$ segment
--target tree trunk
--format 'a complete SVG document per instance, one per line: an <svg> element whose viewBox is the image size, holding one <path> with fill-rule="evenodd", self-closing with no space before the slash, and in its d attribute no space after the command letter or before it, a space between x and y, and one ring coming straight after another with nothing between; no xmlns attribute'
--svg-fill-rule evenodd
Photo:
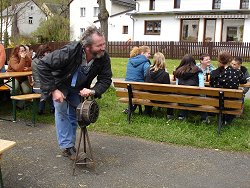
<svg viewBox="0 0 250 188"><path fill-rule="evenodd" d="M101 32L103 32L105 37L106 41L108 41L108 22L109 14L106 8L106 0L98 0L97 3L99 4L99 8L100 12L98 15L98 18L100 22L101 28Z"/></svg>

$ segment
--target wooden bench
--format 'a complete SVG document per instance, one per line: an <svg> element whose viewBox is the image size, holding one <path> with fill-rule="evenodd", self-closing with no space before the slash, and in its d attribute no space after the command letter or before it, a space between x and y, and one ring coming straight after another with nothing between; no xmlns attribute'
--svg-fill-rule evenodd
<svg viewBox="0 0 250 188"><path fill-rule="evenodd" d="M4 85L3 85L1 86L0 87L0 91L10 91L9 87L8 87Z"/></svg>
<svg viewBox="0 0 250 188"><path fill-rule="evenodd" d="M119 97L119 102L126 103L128 104L128 120L130 124L132 112L132 107L134 104L176 109L196 111L203 112L209 112L218 114L218 133L220 134L221 127L224 122L223 114L227 114L236 115L241 115L243 111L243 90L239 89L234 89L212 88L208 87L188 86L178 85L164 84L160 84L137 82L116 81L113 83L116 90L116 96ZM179 105L179 103L186 104L192 104L198 106L187 106Z"/></svg>
<svg viewBox="0 0 250 188"><path fill-rule="evenodd" d="M35 93L30 93L32 94L27 94L11 96L11 99L14 100L13 105L13 113L15 118L14 119L15 122L16 118L16 106L15 101L19 100L20 101L24 101L28 100L32 101L33 110L32 113L32 122L34 126L35 124L36 118L36 114L38 110L37 111L38 107L37 108L38 104L38 99L42 98L41 97L41 94Z"/></svg>
<svg viewBox="0 0 250 188"><path fill-rule="evenodd" d="M17 142L6 140L4 140L0 139L0 182L1 188L2 188L4 187L2 175L1 169L2 157L3 153L7 150L13 147L16 143Z"/></svg>

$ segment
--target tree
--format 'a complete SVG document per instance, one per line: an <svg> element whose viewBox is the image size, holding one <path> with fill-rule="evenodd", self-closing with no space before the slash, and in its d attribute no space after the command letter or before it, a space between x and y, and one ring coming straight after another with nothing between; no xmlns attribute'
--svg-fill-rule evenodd
<svg viewBox="0 0 250 188"><path fill-rule="evenodd" d="M69 34L70 36L69 29L69 20L58 15L56 15L47 20L46 20L41 23L39 27L33 34L38 37L38 36L42 38L44 41L42 42L55 41L69 41Z"/></svg>
<svg viewBox="0 0 250 188"><path fill-rule="evenodd" d="M108 22L109 14L106 8L106 0L97 0L97 2L99 6L100 13L98 14L98 18L100 22L101 28L101 32L103 32L105 37L106 41L108 41Z"/></svg>

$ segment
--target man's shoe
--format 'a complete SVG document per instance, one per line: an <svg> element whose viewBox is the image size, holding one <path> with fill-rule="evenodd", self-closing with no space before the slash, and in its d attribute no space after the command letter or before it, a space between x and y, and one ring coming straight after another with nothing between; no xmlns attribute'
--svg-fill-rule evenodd
<svg viewBox="0 0 250 188"><path fill-rule="evenodd" d="M207 117L206 119L202 119L202 121L201 122L205 124L209 124L210 122L209 118Z"/></svg>
<svg viewBox="0 0 250 188"><path fill-rule="evenodd" d="M174 115L167 115L167 119L174 119Z"/></svg>
<svg viewBox="0 0 250 188"><path fill-rule="evenodd" d="M179 114L178 119L179 120L185 120L185 117L184 116L180 116Z"/></svg>
<svg viewBox="0 0 250 188"><path fill-rule="evenodd" d="M122 112L126 114L128 114L128 109L127 108L122 111Z"/></svg>
<svg viewBox="0 0 250 188"><path fill-rule="evenodd" d="M62 151L62 155L65 157L67 157L71 160L76 160L76 151L75 147L69 147L71 148L67 148Z"/></svg>

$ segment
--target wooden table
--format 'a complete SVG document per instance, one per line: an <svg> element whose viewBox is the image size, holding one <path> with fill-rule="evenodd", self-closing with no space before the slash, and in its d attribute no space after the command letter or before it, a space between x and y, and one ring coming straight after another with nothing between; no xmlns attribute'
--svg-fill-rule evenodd
<svg viewBox="0 0 250 188"><path fill-rule="evenodd" d="M169 75L170 77L170 83L172 84L176 84L176 81L173 80L173 75ZM250 87L250 82L245 83L247 84L240 84L240 87ZM209 82L204 82L205 86L209 86L210 85Z"/></svg>
<svg viewBox="0 0 250 188"><path fill-rule="evenodd" d="M1 163L3 152L11 148L15 145L16 145L16 142L7 140L4 140L0 139L0 182L1 188L2 188L4 187L3 182L1 168Z"/></svg>
<svg viewBox="0 0 250 188"><path fill-rule="evenodd" d="M0 73L0 79L10 79L8 80L12 82L12 95L16 95L15 86L15 78L19 77L28 76L32 75L32 71L26 71L24 72L8 72ZM16 101L14 100L12 101L13 107L13 120L15 123L16 119ZM6 120L6 119L1 118L1 119Z"/></svg>

